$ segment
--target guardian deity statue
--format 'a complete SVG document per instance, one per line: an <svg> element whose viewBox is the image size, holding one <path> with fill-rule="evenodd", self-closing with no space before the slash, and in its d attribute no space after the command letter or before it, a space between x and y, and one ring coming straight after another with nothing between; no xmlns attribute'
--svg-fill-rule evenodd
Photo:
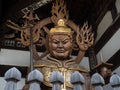
<svg viewBox="0 0 120 90"><path fill-rule="evenodd" d="M39 20L37 17L33 17L32 14L29 14L29 16L24 16L27 20L21 29L20 27L9 21L12 25L7 25L10 27L17 30L21 31L21 41L25 46L29 46L30 42L30 40L29 35L30 37L29 30L30 32L29 27L32 29L33 33L33 41L34 45L33 47L34 63L34 67L42 72L44 76L44 83L43 81L44 87L46 87L48 88L44 90L50 90L52 85L51 85L49 77L53 71L60 71L63 76L64 76L65 82L62 88L65 90L71 90L73 87L71 83L70 84L70 79L71 75L74 71L78 71L82 73L85 78L85 85L86 89L84 90L90 90L90 77L88 72L85 68L80 66L79 64L81 61L86 51L89 47L93 45L94 39L94 35L91 29L92 28L88 26L88 23L83 23L85 24L81 27L78 26L68 18L68 12L66 9L66 5L64 1L62 0L56 0L52 7L52 16L42 20ZM38 40L41 40L41 44L39 45L45 45L46 49L46 50L40 57L38 54L36 47L36 43L40 41ZM75 57L72 56L72 50L75 49L74 46L74 42L76 42L79 49L78 55ZM50 28L46 28L48 27L45 25L52 23L54 24L54 27ZM42 36L42 29L47 33L46 37L44 36ZM38 22L34 22L36 18L37 19L38 19ZM73 34L75 34L74 36L73 38ZM33 22L35 23L30 23Z"/></svg>
<svg viewBox="0 0 120 90"><path fill-rule="evenodd" d="M63 89L69 88L69 89L73 87L70 81L71 74L75 71L78 71L82 73L87 73L87 70L84 68L79 66L79 63L82 59L82 57L89 46L85 43L81 43L81 41L77 39L80 39L80 37L81 36L77 35L76 39L79 41L77 42L80 47L80 49L78 57L75 60L75 58L71 56L73 39L72 35L73 33L70 27L69 29L65 24L65 21L63 19L59 19L57 25L53 28L50 29L49 36L48 44L49 50L50 53L45 57L40 59L40 60L35 61L34 66L34 67L38 69L43 73L44 77L44 84L49 87L51 87L52 86L49 80L50 80L49 78L53 71L60 71L64 77L65 81L64 86L63 84ZM94 41L92 39L91 42L88 43L91 43ZM89 36L92 38L94 37Z"/></svg>

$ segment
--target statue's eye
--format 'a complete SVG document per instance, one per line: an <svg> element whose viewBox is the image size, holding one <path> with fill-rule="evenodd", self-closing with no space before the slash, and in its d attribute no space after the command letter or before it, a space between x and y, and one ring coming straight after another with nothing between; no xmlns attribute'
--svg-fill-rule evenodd
<svg viewBox="0 0 120 90"><path fill-rule="evenodd" d="M68 42L64 41L61 43L65 44Z"/></svg>
<svg viewBox="0 0 120 90"><path fill-rule="evenodd" d="M60 42L55 42L53 43L58 44Z"/></svg>
<svg viewBox="0 0 120 90"><path fill-rule="evenodd" d="M68 39L67 39L62 42L64 44L66 44L68 41Z"/></svg>
<svg viewBox="0 0 120 90"><path fill-rule="evenodd" d="M54 45L55 44L58 44L60 42L56 40L53 40Z"/></svg>

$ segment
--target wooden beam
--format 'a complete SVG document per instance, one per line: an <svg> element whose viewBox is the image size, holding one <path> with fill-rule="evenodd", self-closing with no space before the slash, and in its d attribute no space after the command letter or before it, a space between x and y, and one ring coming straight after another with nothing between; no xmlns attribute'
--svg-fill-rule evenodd
<svg viewBox="0 0 120 90"><path fill-rule="evenodd" d="M100 51L102 47L106 44L115 33L116 31L117 33L117 31L120 27L120 13L113 22L112 25L111 24L108 28L99 40L95 45L95 50L96 54Z"/></svg>
<svg viewBox="0 0 120 90"><path fill-rule="evenodd" d="M98 26L98 25L106 13L108 11L111 4L112 2L113 4L114 0L105 0L105 1L101 9L99 10L97 15L99 15L96 21L96 26Z"/></svg>
<svg viewBox="0 0 120 90"><path fill-rule="evenodd" d="M0 39L0 44L1 42L0 47L0 48L9 49L18 50L29 51L29 47L27 46L25 46L19 41L11 39L7 39L3 38L4 39ZM36 46L38 52L44 52L46 50L45 46Z"/></svg>
<svg viewBox="0 0 120 90"><path fill-rule="evenodd" d="M43 6L48 3L52 1L53 0L19 0L18 2L10 7L9 6L9 10L8 10L3 18L5 19L3 20L9 19L16 20L22 17L24 14L29 12L31 8L32 9L35 10L42 6Z"/></svg>
<svg viewBox="0 0 120 90"><path fill-rule="evenodd" d="M120 66L120 60L119 62L120 56L120 49L106 62L109 63L113 64L111 71L112 69L112 71L116 69L116 68Z"/></svg>

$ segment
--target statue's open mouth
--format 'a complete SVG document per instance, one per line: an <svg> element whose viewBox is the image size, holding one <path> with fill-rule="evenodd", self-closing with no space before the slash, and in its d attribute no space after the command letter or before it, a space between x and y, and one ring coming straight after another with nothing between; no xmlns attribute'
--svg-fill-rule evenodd
<svg viewBox="0 0 120 90"><path fill-rule="evenodd" d="M64 53L65 50L56 50L57 53Z"/></svg>

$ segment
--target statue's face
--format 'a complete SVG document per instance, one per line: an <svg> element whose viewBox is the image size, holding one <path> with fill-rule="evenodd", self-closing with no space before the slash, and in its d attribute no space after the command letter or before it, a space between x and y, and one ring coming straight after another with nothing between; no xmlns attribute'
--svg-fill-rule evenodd
<svg viewBox="0 0 120 90"><path fill-rule="evenodd" d="M49 43L50 52L51 56L57 59L61 60L68 59L70 56L72 48L72 44L71 39L68 35L60 34L55 35L57 34L54 35L50 37L52 38L49 39L51 39Z"/></svg>
<svg viewBox="0 0 120 90"><path fill-rule="evenodd" d="M107 73L107 69L108 70L106 67L102 67L104 68L101 68L101 72L100 72L103 77L106 77Z"/></svg>
<svg viewBox="0 0 120 90"><path fill-rule="evenodd" d="M100 73L103 77L104 78L109 77L107 76L111 76L111 70L106 67L102 67L104 68L101 68L101 72Z"/></svg>

